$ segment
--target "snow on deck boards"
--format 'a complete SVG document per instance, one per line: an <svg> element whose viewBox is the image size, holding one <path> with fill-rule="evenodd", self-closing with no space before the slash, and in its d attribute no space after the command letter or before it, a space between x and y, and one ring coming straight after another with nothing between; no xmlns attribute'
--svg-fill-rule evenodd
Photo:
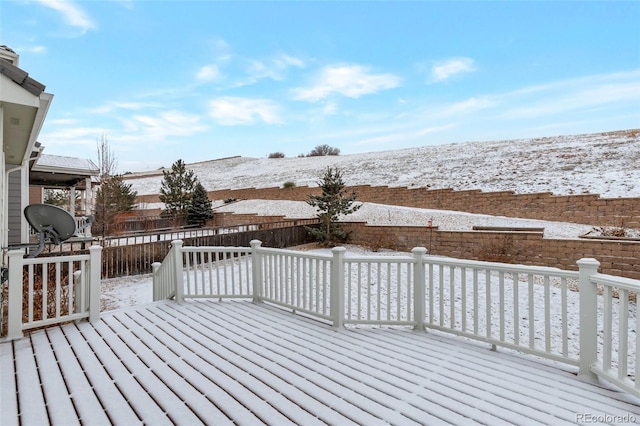
<svg viewBox="0 0 640 426"><path fill-rule="evenodd" d="M401 425L424 424L575 424L580 413L595 416L633 416L640 422L639 402L628 394L579 381L567 368L529 356L505 351L490 352L487 345L437 333L424 333L406 329L362 328L336 330L329 326L268 305L245 302L190 301L182 305L167 301L101 315L101 322L70 324L38 331L23 339L2 343L0 365L0 421L1 425L80 424L171 424L306 425L390 424Z"/></svg>

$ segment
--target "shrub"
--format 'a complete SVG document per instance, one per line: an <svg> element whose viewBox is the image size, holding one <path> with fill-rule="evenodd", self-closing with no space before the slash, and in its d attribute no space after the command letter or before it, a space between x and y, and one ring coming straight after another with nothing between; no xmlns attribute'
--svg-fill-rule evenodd
<svg viewBox="0 0 640 426"><path fill-rule="evenodd" d="M339 155L340 151L339 149L328 146L330 145L322 144L324 145L319 145L314 148L308 155L308 157L321 156L335 156Z"/></svg>
<svg viewBox="0 0 640 426"><path fill-rule="evenodd" d="M281 152L273 152L268 155L268 158L285 158L285 154Z"/></svg>
<svg viewBox="0 0 640 426"><path fill-rule="evenodd" d="M229 197L231 198L224 199L223 202L226 203L224 204L233 202L237 201L237 199L233 197Z"/></svg>
<svg viewBox="0 0 640 426"><path fill-rule="evenodd" d="M296 186L295 182L291 181L287 181L283 183L283 188L292 188Z"/></svg>

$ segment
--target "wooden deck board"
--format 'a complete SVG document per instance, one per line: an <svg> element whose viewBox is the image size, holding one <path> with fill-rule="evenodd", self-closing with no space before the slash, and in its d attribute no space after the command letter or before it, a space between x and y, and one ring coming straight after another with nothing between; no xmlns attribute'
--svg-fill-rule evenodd
<svg viewBox="0 0 640 426"><path fill-rule="evenodd" d="M290 363L286 366L292 374L304 375L311 368L316 374L308 379L326 392L335 392L335 398L344 402L344 412L353 415L362 406L366 406L370 415L396 424L412 424L412 422L424 422L425 412L406 405L401 412L395 405L399 388L388 381L384 381L375 376L386 373L378 368L363 372L361 368L362 362L357 360L351 363L346 362L346 358L340 352L347 352L344 347L327 348L329 338L334 337L340 338L339 333L334 332L313 336L313 327L309 328L304 327L305 321L285 329L275 329L267 335L268 330L262 326L263 333L254 336L247 344L247 348L261 348L271 352L276 356L289 356L286 347L292 344L298 348ZM252 312L246 314L240 327L246 327L248 332L264 323L264 318L260 317L251 322ZM367 420L371 423L372 417L356 419L361 424ZM268 353L261 351L259 358L269 357ZM226 316L217 320L228 321L230 317ZM215 317L207 316L212 322L216 321ZM231 316L235 321L241 316ZM298 330L297 326L303 327L302 331ZM295 337L302 334L302 339ZM328 405L335 407L328 401ZM334 372L340 373L337 377Z"/></svg>
<svg viewBox="0 0 640 426"><path fill-rule="evenodd" d="M161 410L153 399L141 385L134 375L134 372L127 369L125 363L117 355L96 328L87 323L82 323L78 325L79 331L89 344L103 368L108 372L117 385L123 396L129 403L131 408L139 418L150 424L156 425L171 424L165 413Z"/></svg>
<svg viewBox="0 0 640 426"><path fill-rule="evenodd" d="M0 387L0 424L5 425L9 425L15 422L15 415L18 411L17 392L15 376L14 359L14 352L12 344L8 342L0 345L0 383L2 384Z"/></svg>
<svg viewBox="0 0 640 426"><path fill-rule="evenodd" d="M323 406L330 405L359 424L375 422L379 419L356 406L348 404L347 399L342 396L332 397L330 393L335 384L321 382L327 380L325 375L320 374L307 363L304 368L307 374L298 375L298 387L293 391L287 381L296 376L295 372L284 367L286 365L293 366L297 365L292 359L279 357L267 357L259 344L247 339L254 330L250 327L247 335L240 330L232 334L219 325L214 317L205 316L207 326L200 324L199 328L204 335L211 335L213 330L221 330L223 341L231 342L237 340L227 347L228 355L233 362L246 368L253 366L260 366L260 374L265 376L265 380L273 381L273 377L281 383L285 383L284 387L277 387L278 392L286 391L299 405L302 401L306 410L312 412L330 422L330 413ZM319 395L329 400L321 403L309 395ZM344 417L338 418L333 421L345 422ZM237 339L237 335L243 335L242 339ZM198 314L201 318L205 311ZM221 322L230 322L228 318ZM313 375L308 374L311 368ZM245 325L238 324L237 328Z"/></svg>
<svg viewBox="0 0 640 426"><path fill-rule="evenodd" d="M25 423L33 422L42 418L47 418L46 405L38 373L37 365L35 361L34 350L29 339L22 339L14 343L16 369L19 373L16 379L16 386L19 406L24 412L24 419Z"/></svg>
<svg viewBox="0 0 640 426"><path fill-rule="evenodd" d="M396 398L398 404L415 394L435 405L448 408L451 414L481 422L488 416L492 416L492 424L497 423L502 419L506 423L511 424L515 421L527 422L533 420L541 422L559 422L557 418L527 407L528 399L500 388L494 389L498 392L490 396L502 395L501 401L494 398L493 404L482 404L483 393L487 393L488 384L482 380L475 389L466 383L470 381L467 375L449 371L445 368L450 361L447 357L428 357L428 362L416 363L415 350L411 356L400 357L396 346L380 345L379 341L372 341L366 346L348 350L349 343L343 342L338 333L330 334L323 340L324 345L313 348L313 341L322 338L303 328L296 334L293 329L303 326L296 324L283 324L274 331L276 335L282 334L287 328L289 338L296 337L303 340L294 342L306 349L299 354L315 358L322 362L327 358L321 351L324 347L334 357L341 375L337 377L361 376L368 387L381 389L393 388L392 395L385 394L388 405ZM468 401L470 397L480 402L477 407L469 406ZM396 364L388 363L393 357L400 358ZM417 410L419 418L424 418L425 411ZM359 386L346 383L350 388L358 390ZM432 381L433 389L424 385ZM448 375L447 381L438 376ZM413 417L417 416L414 409ZM370 391L368 397L372 397Z"/></svg>
<svg viewBox="0 0 640 426"><path fill-rule="evenodd" d="M71 324L32 333L30 337L0 344L2 389L0 407L2 425L55 423L62 424L233 424L244 425L267 424L400 424L575 424L578 412L596 415L632 415L640 421L640 407L634 397L606 386L601 387L579 381L566 366L509 351L490 352L487 345L433 332L361 328L336 330L326 325L268 305L245 302L193 301L180 305L168 301L102 315L100 322Z"/></svg>
<svg viewBox="0 0 640 426"><path fill-rule="evenodd" d="M77 352L68 342L61 327L54 327L41 332L32 333L31 340L38 340L49 339L53 351L58 362L57 370L48 366L42 366L42 372L41 376L43 380L53 380L48 377L61 377L66 384L66 388L58 390L62 392L68 389L69 397L72 401L78 419L82 421L93 421L99 424L108 424L109 420L100 401L86 375L79 361L78 356L89 359L93 353ZM21 415L25 412L21 409Z"/></svg>
<svg viewBox="0 0 640 426"><path fill-rule="evenodd" d="M49 417L59 419L60 424L70 425L79 424L74 406L67 389L66 384L62 376L58 374L50 374L48 380L39 380L41 381ZM58 365L49 340L39 339L33 343L38 368L43 369L58 369Z"/></svg>

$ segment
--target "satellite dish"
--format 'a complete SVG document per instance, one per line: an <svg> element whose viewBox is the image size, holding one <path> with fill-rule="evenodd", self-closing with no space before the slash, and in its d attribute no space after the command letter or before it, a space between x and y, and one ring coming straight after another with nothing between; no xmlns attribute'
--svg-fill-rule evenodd
<svg viewBox="0 0 640 426"><path fill-rule="evenodd" d="M76 223L74 217L70 215L67 211L59 207L47 204L32 204L24 208L24 214L26 219L30 225L38 234L38 238L39 246L35 253L31 253L28 257L35 257L43 250L45 241L51 242L55 244L60 244L74 235L76 231Z"/></svg>

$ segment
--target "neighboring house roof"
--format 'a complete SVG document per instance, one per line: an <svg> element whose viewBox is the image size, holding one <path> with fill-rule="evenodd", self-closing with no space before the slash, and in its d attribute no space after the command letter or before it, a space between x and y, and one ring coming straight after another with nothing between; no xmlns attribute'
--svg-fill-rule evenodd
<svg viewBox="0 0 640 426"><path fill-rule="evenodd" d="M85 174L91 176L98 175L99 169L97 165L92 161L88 159L53 155L42 154L36 163L33 168L36 169L41 170L49 168L62 169L69 171L83 172Z"/></svg>
<svg viewBox="0 0 640 426"><path fill-rule="evenodd" d="M92 178L98 176L99 172L99 168L92 160L72 157L41 154L31 169L30 174L30 182L35 185L52 186L83 186L86 178Z"/></svg>

